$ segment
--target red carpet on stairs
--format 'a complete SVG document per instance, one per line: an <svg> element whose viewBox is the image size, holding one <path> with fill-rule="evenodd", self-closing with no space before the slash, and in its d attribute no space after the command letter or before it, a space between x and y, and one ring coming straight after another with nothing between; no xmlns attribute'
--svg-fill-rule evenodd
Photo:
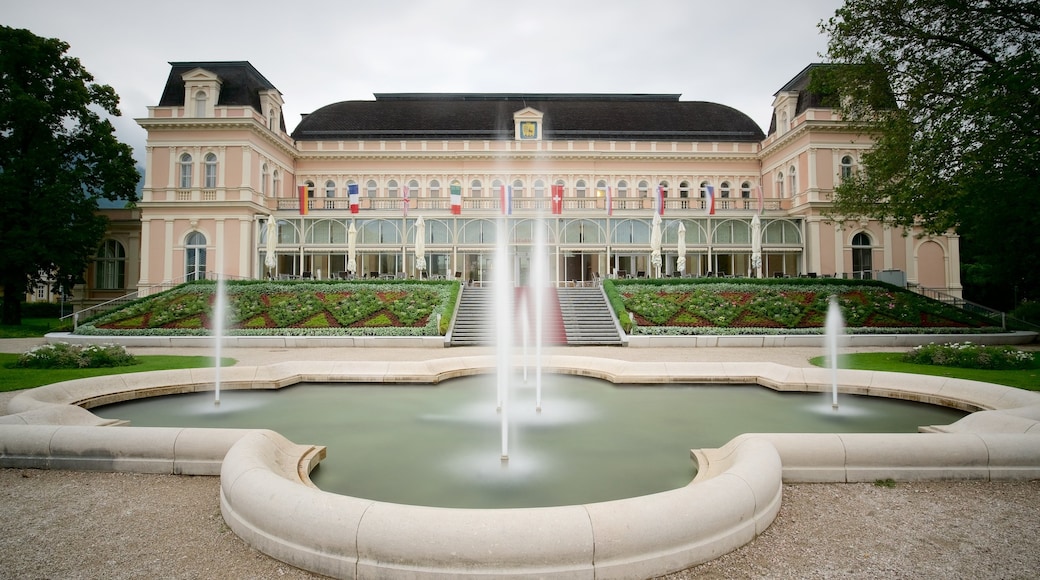
<svg viewBox="0 0 1040 580"><path fill-rule="evenodd" d="M567 341L556 288L547 286L544 290L543 301L543 345L565 345ZM525 311L530 324L529 331L532 336L532 345L535 328L536 314L534 288L525 286L516 288L514 299L514 345L522 345L523 335L523 327L521 323L521 316Z"/></svg>

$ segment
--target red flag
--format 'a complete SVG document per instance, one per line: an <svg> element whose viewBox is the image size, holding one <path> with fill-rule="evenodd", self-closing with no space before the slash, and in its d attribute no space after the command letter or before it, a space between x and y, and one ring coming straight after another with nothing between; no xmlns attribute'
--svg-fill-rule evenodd
<svg viewBox="0 0 1040 580"><path fill-rule="evenodd" d="M307 194L308 194L307 188L306 184L298 186L299 196L299 209L300 215L307 215L309 211L309 206Z"/></svg>
<svg viewBox="0 0 1040 580"><path fill-rule="evenodd" d="M403 186L402 191L402 202L403 216L407 217L410 205L409 190L408 186Z"/></svg>
<svg viewBox="0 0 1040 580"><path fill-rule="evenodd" d="M663 186L659 185L657 189L657 213L663 216L665 212L665 191Z"/></svg>
<svg viewBox="0 0 1040 580"><path fill-rule="evenodd" d="M563 186L561 185L551 185L551 210L552 214L562 214Z"/></svg>

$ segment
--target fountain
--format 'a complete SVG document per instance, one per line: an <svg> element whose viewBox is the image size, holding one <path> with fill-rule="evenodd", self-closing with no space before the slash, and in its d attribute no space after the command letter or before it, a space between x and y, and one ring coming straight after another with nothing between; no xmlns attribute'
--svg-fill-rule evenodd
<svg viewBox="0 0 1040 580"><path fill-rule="evenodd" d="M184 427L98 428L83 409L65 410L61 406L89 406L139 397L208 390L211 383L190 373L144 373L125 383L105 377L40 388L11 400L9 408L30 424L0 425L0 461L3 465L221 475L221 512L230 529L255 549L301 568L338 577L438 578L463 575L543 577L650 577L699 564L751 541L768 527L778 513L783 482L870 481L891 476L901 479L1017 479L1040 476L1040 446L1024 431L1040 424L1040 395L974 382L848 370L843 376L845 390L942 404L967 410L994 409L933 430L939 435L908 433L748 433L726 442L700 442L685 434L674 434L648 448L682 455L692 445L721 445L715 449L693 449L697 473L692 482L670 481L662 491L626 491L614 499L591 496L510 509L452 509L331 493L312 487L309 475L324 459L324 447L294 443L275 430ZM646 419L653 422L624 436L587 406L571 404L554 385L548 413L517 417L520 450L509 460L512 317L499 319L497 357L443 357L437 365L408 360L325 360L228 369L223 379L234 389L220 415L235 406L241 389L278 389L307 380L353 383L358 378L394 384L438 383L460 377L496 376L503 469L488 468L479 475L483 480L557 472L583 454L622 471L578 486L591 490L604 480L625 481L645 451L627 444L662 423L659 413L678 413L664 422L681 426L750 415L748 404L733 412L707 412L701 420L690 421L693 411L670 404ZM736 364L622 361L612 357L555 356L546 363L556 373L608 380L643 401L659 390L674 394L677 384L710 382L727 392L748 381L779 390L830 392L837 409L836 355L841 316L827 316L828 345L833 344L832 369L800 369L764 362ZM540 437L559 447L561 424L584 422L605 425L607 432L582 437L598 454L568 447L553 462L535 454L527 461L528 443ZM498 313L510 313L513 293L504 223L500 222L494 281ZM363 447L393 430L381 412L361 408L362 417L381 421L353 429L351 441L333 444L333 454L352 445ZM427 439L413 434L410 440L376 453L378 460L443 457L451 442L416 451L413 442ZM295 413L275 412L297 426L313 425L316 410L360 405L317 403ZM433 484L424 472L393 478L409 487L456 487L453 482ZM212 372L219 402L221 329L216 335L218 364ZM355 481L373 471L347 457ZM381 395L408 396L412 388L375 388ZM293 435L293 440L322 442L322 432ZM487 400L481 414L494 430L494 415ZM436 398L446 391L422 386L419 390ZM425 423L436 423L463 406L439 416L426 416ZM827 413L823 420L844 422L849 416ZM760 416L776 416L773 404L765 404ZM535 392L535 411L542 409L540 383ZM467 425L464 440L478 439ZM340 424L318 429L346 431ZM494 454L481 450L481 462ZM683 450L666 450L675 441Z"/></svg>
<svg viewBox="0 0 1040 580"><path fill-rule="evenodd" d="M514 291L509 270L508 235L507 221L500 217L497 224L496 247L493 282L496 333L497 365L496 381L501 429L501 462L507 462L509 458L509 413L508 402L512 363L512 309Z"/></svg>
<svg viewBox="0 0 1040 580"><path fill-rule="evenodd" d="M652 577L702 563L753 540L778 514L783 482L869 482L889 477L902 481L945 479L1007 480L1040 477L1040 452L1035 433L1040 422L1040 394L975 382L893 373L844 372L843 389L895 398L940 403L970 411L990 408L949 425L933 427L933 433L753 433L741 435L718 448L693 450L698 471L694 480L682 487L626 499L535 508L495 509L432 508L328 493L309 485L307 475L324 458L324 448L294 443L275 431L186 427L96 427L104 422L75 404L93 405L148 396L210 390L212 382L196 373L140 373L131 382L99 377L33 389L11 399L8 410L19 415L0 422L0 462L4 467L109 470L210 475L221 474L221 512L229 527L248 544L273 557L304 569L336 577L441 578L467 575L570 578L578 576ZM780 391L823 391L829 387L827 369L797 368L765 362L721 366L716 363L629 361L593 356L554 355L546 364L557 374L602 378L637 396L653 386L669 393L680 383L719 383L718 392L748 380ZM237 395L248 390L278 389L299 383L303 378L340 382L334 389L343 392L359 377L395 385L440 383L450 378L495 374L495 356L447 356L432 365L427 361L403 359L287 362L268 366L228 368L224 380L232 387L227 407L238 407ZM607 424L607 433L586 438L609 462L626 472L643 451L626 446L633 436L616 436ZM349 431L377 439L396 427L376 421ZM445 448L412 453L409 441L379 458L435 456ZM318 402L299 415L276 414L299 427L313 422L313 411L330 407ZM403 397L408 389L441 394L440 388L383 387L378 392ZM525 448L507 470L487 469L488 477L522 471ZM429 487L424 475L397 478L412 487ZM555 386L549 412L537 420L556 417L558 395ZM294 435L294 440L321 442L320 435ZM380 411L365 409L362 418L379 419ZM353 467L351 478L362 477L368 469ZM761 416L774 416L772 404L765 404ZM565 463L584 452L566 451ZM706 417L724 421L724 414L707 412ZM680 446L697 444L681 434ZM845 421L845 416L826 414L830 421ZM666 404L667 409L685 416L685 411ZM686 416L667 423L691 423ZM647 416L655 427L662 421Z"/></svg>
<svg viewBox="0 0 1040 580"><path fill-rule="evenodd" d="M214 406L220 406L221 386L222 349L223 347L226 317L226 307L227 301L225 283L223 276L217 278L214 300L213 313L214 311L213 334L215 342L214 393Z"/></svg>
<svg viewBox="0 0 1040 580"><path fill-rule="evenodd" d="M842 313L836 296L830 296L825 324L826 350L827 358L831 372L831 386L832 398L831 405L834 410L838 410L838 382L837 377L839 342L844 333L844 323Z"/></svg>
<svg viewBox="0 0 1040 580"><path fill-rule="evenodd" d="M310 477L320 489L337 494L401 504L458 508L531 508L619 500L683 488L694 478L698 468L689 458L689 448L717 448L744 432L914 433L921 424L948 424L964 416L964 412L919 403L853 395L858 413L819 413L819 393L780 393L758 385L614 385L597 378L549 373L545 412L539 413L533 407L534 387L514 385L509 397L510 456L505 470L494 462L498 424L487 374L454 378L435 386L312 383L298 384L276 392L235 390L226 394L224 406L234 413L205 412L206 392L138 400L93 409L103 418L129 421L131 425L204 428L270 428L292 440L326 445L330 455Z"/></svg>
<svg viewBox="0 0 1040 580"><path fill-rule="evenodd" d="M548 281L547 260L546 227L544 220L540 219L536 223L534 229L534 252L531 267L530 285L534 294L535 310L535 360L536 368L535 375L536 385L535 408L539 414L542 409L542 366L543 360L542 351L544 336L545 295Z"/></svg>

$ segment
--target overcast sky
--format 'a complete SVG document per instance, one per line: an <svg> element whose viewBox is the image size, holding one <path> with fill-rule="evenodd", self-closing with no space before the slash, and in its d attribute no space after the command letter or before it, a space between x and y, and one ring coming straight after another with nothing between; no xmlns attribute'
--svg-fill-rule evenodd
<svg viewBox="0 0 1040 580"><path fill-rule="evenodd" d="M262 0L188 0L158 4L143 0L30 0L4 3L0 23L70 43L70 51L99 82L113 86L121 99L122 118L115 120L120 139L134 147L137 159L143 162L145 134L132 119L147 116L147 107L157 104L173 61L249 60L283 95L287 129L294 129L302 114L341 100L372 99L374 93L415 92L652 93L681 94L681 99L718 102L743 111L767 131L773 94L807 65L823 60L827 39L818 32L817 23L832 16L843 0L530 0L515 3L496 0L297 0L285 3Z"/></svg>

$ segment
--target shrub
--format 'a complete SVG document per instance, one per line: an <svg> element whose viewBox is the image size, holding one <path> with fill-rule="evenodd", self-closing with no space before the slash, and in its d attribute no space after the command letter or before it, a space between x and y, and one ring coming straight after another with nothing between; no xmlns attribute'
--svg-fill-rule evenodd
<svg viewBox="0 0 1040 580"><path fill-rule="evenodd" d="M966 341L962 343L949 343L938 345L932 343L915 347L904 355L904 361L912 363L988 370L1013 370L1031 368L1035 362L1032 354L1010 347L982 346Z"/></svg>
<svg viewBox="0 0 1040 580"><path fill-rule="evenodd" d="M14 365L21 368L50 369L77 368L100 368L135 365L139 361L127 352L123 346L111 344L89 345L76 345L63 343L47 344L34 347L20 356Z"/></svg>

